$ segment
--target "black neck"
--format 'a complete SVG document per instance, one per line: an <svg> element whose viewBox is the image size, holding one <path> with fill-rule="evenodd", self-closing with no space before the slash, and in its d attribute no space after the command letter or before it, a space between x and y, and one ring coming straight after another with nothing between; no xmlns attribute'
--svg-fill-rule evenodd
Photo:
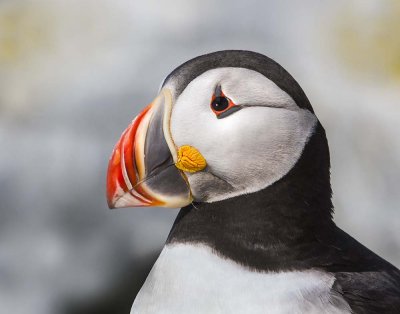
<svg viewBox="0 0 400 314"><path fill-rule="evenodd" d="M325 132L322 126L318 123L314 133L306 145L302 155L296 164L287 175L270 186L258 192L212 203L198 203L182 208L176 220L166 243L201 243L209 246L221 255L248 267L263 270L296 269L308 268L312 260L318 259L317 253L319 244L317 238L325 236L334 231L334 224L332 220L332 208L331 197L329 152Z"/></svg>

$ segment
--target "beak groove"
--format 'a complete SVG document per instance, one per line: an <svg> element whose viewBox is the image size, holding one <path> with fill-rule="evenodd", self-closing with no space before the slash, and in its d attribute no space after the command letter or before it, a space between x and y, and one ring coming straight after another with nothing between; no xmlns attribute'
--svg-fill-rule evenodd
<svg viewBox="0 0 400 314"><path fill-rule="evenodd" d="M134 190L139 181L139 173L137 169L140 165L134 163L137 152L135 150L137 134L139 126L149 112L151 105L149 105L135 118L127 129L122 134L114 149L109 162L107 177L107 201L110 208L126 207L131 206L152 206L153 201L156 205L158 200L151 200L147 193L138 187L138 191Z"/></svg>
<svg viewBox="0 0 400 314"><path fill-rule="evenodd" d="M175 151L171 149L172 140L169 134L164 134L165 130L169 130L169 117L165 117L170 113L171 103L164 104L172 98L165 96L166 92L164 91L137 116L122 134L113 151L109 162L107 176L107 201L110 208L159 206L166 207L180 207L191 203L191 194L188 185L179 169L171 166L176 158Z"/></svg>

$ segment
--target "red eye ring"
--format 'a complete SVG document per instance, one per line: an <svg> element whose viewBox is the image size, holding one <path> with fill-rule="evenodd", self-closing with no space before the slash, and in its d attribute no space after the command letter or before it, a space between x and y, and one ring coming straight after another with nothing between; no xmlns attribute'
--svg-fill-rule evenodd
<svg viewBox="0 0 400 314"><path fill-rule="evenodd" d="M236 106L233 102L232 100L225 96L223 92L221 91L219 95L217 96L214 94L211 100L211 102L210 106L212 110L216 115L217 117L231 108L235 106Z"/></svg>

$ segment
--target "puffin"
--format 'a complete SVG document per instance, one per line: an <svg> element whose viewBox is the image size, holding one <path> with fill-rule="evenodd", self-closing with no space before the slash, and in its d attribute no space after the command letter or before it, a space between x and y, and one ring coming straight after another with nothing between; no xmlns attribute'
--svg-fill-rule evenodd
<svg viewBox="0 0 400 314"><path fill-rule="evenodd" d="M250 314L317 313L400 313L400 271L347 234L334 223L330 174L330 158L326 134L302 88L282 66L265 55L245 50L228 50L210 53L194 58L179 66L166 77L156 98L137 116L123 133L112 152L107 171L107 200L110 208L154 206L172 208L181 208L160 254L133 304L131 313L152 314L246 313Z"/></svg>

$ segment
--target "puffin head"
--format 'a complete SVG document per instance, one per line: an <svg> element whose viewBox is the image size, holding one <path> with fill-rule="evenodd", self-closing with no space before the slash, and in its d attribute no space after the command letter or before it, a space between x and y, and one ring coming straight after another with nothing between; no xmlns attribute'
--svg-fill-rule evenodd
<svg viewBox="0 0 400 314"><path fill-rule="evenodd" d="M192 59L175 69L164 81L157 97L132 122L122 135L115 147L109 163L107 181L107 197L110 208L140 206L182 207L194 202L211 203L261 191L287 175L299 160L306 145L319 123L307 98L298 83L278 64L266 56L248 51L220 51Z"/></svg>

